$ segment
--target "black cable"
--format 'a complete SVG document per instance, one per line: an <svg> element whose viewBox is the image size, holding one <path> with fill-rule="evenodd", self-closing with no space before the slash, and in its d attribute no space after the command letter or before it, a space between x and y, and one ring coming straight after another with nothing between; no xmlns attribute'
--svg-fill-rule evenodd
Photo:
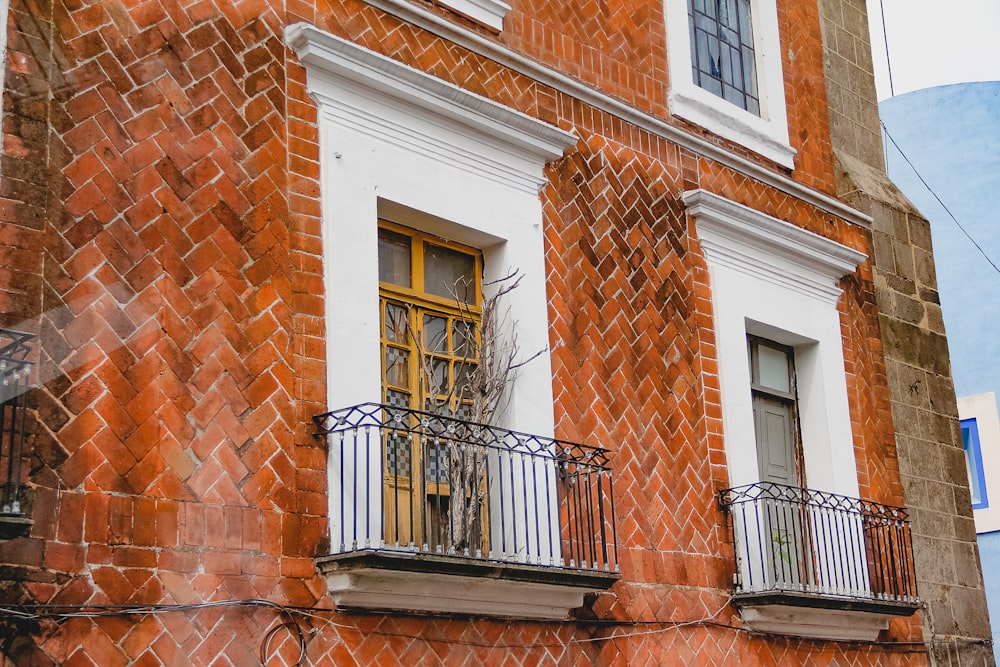
<svg viewBox="0 0 1000 667"><path fill-rule="evenodd" d="M6 613L24 619L60 619L122 615L147 615L223 607L259 607L275 609L289 620L272 627L263 637L260 654L263 663L273 656L270 651L272 641L281 629L293 630L300 650L299 658L293 667L305 664L307 638L296 620L295 615L318 619L338 628L362 632L357 626L338 623L323 617L318 613L338 614L337 609L287 605L263 599L245 599L185 604L116 605L81 605L24 604L0 607L0 616ZM617 635L552 642L518 643L497 643L429 637L419 634L374 629L368 634L421 640L426 642L500 649L509 648L558 648L573 644L618 640L670 631L680 627L696 625L713 627L760 636L745 628L712 620L730 605L728 600L712 617L687 621L647 620L579 619L553 620L531 619L518 620L517 623L537 623L550 625L595 626L608 628L629 627L634 628L645 627L656 628ZM945 645L972 645L993 646L991 639L959 638L937 639L920 642L874 641L810 639L790 636L767 635L770 640L831 642L867 646L874 645L899 651L918 652ZM425 614L394 612L396 616L415 616L430 618ZM486 619L509 624L511 619Z"/></svg>
<svg viewBox="0 0 1000 667"><path fill-rule="evenodd" d="M882 23L882 29L885 48L889 83L890 87L890 96L894 98L894 89L891 64L891 60L889 52L889 47L887 35L887 29L885 20L885 16L883 0L879 0L879 4Z"/></svg>
<svg viewBox="0 0 1000 667"><path fill-rule="evenodd" d="M985 251L958 220L937 194L919 172L889 132L884 123L880 119L880 124L887 137L923 185L928 190L957 226L982 255L998 274L1000 274L1000 267L989 257Z"/></svg>
<svg viewBox="0 0 1000 667"><path fill-rule="evenodd" d="M292 615L292 612L282 612L282 616L287 616L288 620L273 626L265 636L261 643L260 650L260 657L262 665L267 665L272 655L270 648L270 644L279 631L283 629L291 629L294 633L298 646L299 652L298 659L289 667L298 667L304 664L306 656L306 638L299 624Z"/></svg>

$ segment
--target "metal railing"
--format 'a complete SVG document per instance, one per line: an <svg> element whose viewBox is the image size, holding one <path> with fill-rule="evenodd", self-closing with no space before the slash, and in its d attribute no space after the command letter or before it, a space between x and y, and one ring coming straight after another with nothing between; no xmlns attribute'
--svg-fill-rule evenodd
<svg viewBox="0 0 1000 667"><path fill-rule="evenodd" d="M612 572L618 572L612 480L608 451L419 411L376 404L364 404L314 417L320 435L328 438L330 453L332 551L337 554L371 549L450 556L467 559Z"/></svg>
<svg viewBox="0 0 1000 667"><path fill-rule="evenodd" d="M766 482L721 491L720 501L725 511L730 514L737 557L737 594L794 593L904 604L918 603L910 529L905 509L835 494Z"/></svg>
<svg viewBox="0 0 1000 667"><path fill-rule="evenodd" d="M30 351L29 342L34 335L0 328L0 515L21 515L22 466L26 433L26 402L30 379L32 364L27 358Z"/></svg>

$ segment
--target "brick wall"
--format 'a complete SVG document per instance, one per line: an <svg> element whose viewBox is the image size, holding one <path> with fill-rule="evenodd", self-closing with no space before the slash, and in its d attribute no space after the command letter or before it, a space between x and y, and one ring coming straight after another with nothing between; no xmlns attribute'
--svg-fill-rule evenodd
<svg viewBox="0 0 1000 667"><path fill-rule="evenodd" d="M2 651L14 664L117 665L255 664L261 646L276 654L268 664L293 664L298 656L296 627L303 630L309 664L807 664L923 664L919 622L897 620L883 638L895 646L841 644L748 635L726 604L734 568L724 520L714 498L727 481L707 272L678 195L699 186L866 251L864 230L359 2L97 2L12 0L5 113L1 229L9 255L0 291L4 322L28 321L39 334L40 382L31 399L37 418L30 475L33 528L0 544L0 561L8 566L3 601L65 605L182 604L259 598L310 609L331 605L311 558L327 552L325 451L311 435L310 417L325 408L324 332L316 109L306 93L304 71L281 41L283 25L305 20L514 108L580 133L578 147L549 167L544 203L557 436L614 447L623 581L583 612L605 622L540 623L315 612L290 616L268 607L222 607L140 616L77 617L64 620L8 620ZM666 78L662 12L656 2L515 4L502 42L662 117ZM841 308L861 493L885 502L902 502L895 459L872 276L867 265L845 285ZM810 1L780 1L792 140L799 152L795 179L832 193L834 186L817 11Z"/></svg>

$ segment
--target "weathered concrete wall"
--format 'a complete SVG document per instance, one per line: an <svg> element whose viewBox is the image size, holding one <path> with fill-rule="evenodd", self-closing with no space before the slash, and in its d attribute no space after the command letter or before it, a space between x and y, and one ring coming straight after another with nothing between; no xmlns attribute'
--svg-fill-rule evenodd
<svg viewBox="0 0 1000 667"><path fill-rule="evenodd" d="M991 633L973 520L945 332L937 293L930 225L888 179L885 172L864 0L820 0L833 144L837 160L837 188L842 199L873 217L874 278L901 476L911 517L919 593L927 606L923 618L933 660L942 665L993 664L993 653L987 642Z"/></svg>

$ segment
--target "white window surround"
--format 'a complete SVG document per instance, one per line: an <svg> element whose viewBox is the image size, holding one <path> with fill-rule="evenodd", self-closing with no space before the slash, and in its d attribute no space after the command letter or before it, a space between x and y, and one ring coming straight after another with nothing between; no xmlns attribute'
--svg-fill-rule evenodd
<svg viewBox="0 0 1000 667"><path fill-rule="evenodd" d="M751 0L758 87L761 115L754 114L696 85L693 80L687 3L683 0L664 0L667 37L669 77L668 105L671 113L694 123L722 137L733 141L789 169L794 168L795 149L790 145L785 100L780 38L775 0Z"/></svg>
<svg viewBox="0 0 1000 667"><path fill-rule="evenodd" d="M502 31L504 18L511 9L506 3L495 0L439 0L440 4L450 8L463 15L496 31Z"/></svg>
<svg viewBox="0 0 1000 667"><path fill-rule="evenodd" d="M853 272L867 256L848 247L704 190L693 190L681 195L694 222L710 275L724 435L730 486L735 487L760 482L752 401L747 335L751 334L791 346L794 350L798 394L799 418L806 482L809 488L858 498L859 490L843 355L841 322L837 304L842 292L837 282L845 275ZM887 614L800 607L765 602L740 606L744 624L759 631L815 637L873 641L888 622ZM745 538L737 535L737 556L744 581L762 580L751 576L748 570L757 546L740 544Z"/></svg>
<svg viewBox="0 0 1000 667"><path fill-rule="evenodd" d="M759 481L750 387L750 375L746 337L750 333L793 347L800 403L800 426L808 487L855 497L859 496L837 302L842 292L838 285L839 278L854 271L866 256L848 247L701 189L683 193L682 197L695 223L710 274L726 446L732 487Z"/></svg>
<svg viewBox="0 0 1000 667"><path fill-rule="evenodd" d="M548 349L548 321L540 188L547 182L543 167L577 142L576 136L306 24L296 24L286 29L286 40L306 66L308 90L319 106L320 159L327 330L328 403L330 410L381 400L377 252L377 222L380 217L482 249L484 257L484 283L503 276L515 267L524 275L520 284L508 297L511 322L516 322L519 348L526 351ZM444 577L453 587L439 590L438 601L423 592L428 579L406 572L333 570L327 582L338 604L437 611L441 599L465 600L451 609L469 613L491 613L501 601L509 615L562 617L573 607L581 605L585 590L563 586L539 586L529 605L522 582L455 576ZM550 358L545 353L521 369L499 425L549 438L554 431ZM381 498L371 500L368 507L341 507L338 493L330 493L331 524L343 517L372 526L371 535L380 534ZM557 530L558 517L536 516L540 531ZM345 454L341 461L331 447L331 467L354 465ZM523 562L534 562L529 552Z"/></svg>
<svg viewBox="0 0 1000 667"><path fill-rule="evenodd" d="M577 142L575 136L304 23L288 27L287 40L307 68L309 91L319 106L325 278L328 308L329 406L334 409L369 401L378 402L381 394L378 324L377 226L378 216L484 250L484 282L503 276L513 267L525 274L520 287L511 294L511 317L518 322L521 350L547 349L547 308L540 189L546 182L544 166ZM547 354L522 368L504 425L547 437L553 433L551 370Z"/></svg>

